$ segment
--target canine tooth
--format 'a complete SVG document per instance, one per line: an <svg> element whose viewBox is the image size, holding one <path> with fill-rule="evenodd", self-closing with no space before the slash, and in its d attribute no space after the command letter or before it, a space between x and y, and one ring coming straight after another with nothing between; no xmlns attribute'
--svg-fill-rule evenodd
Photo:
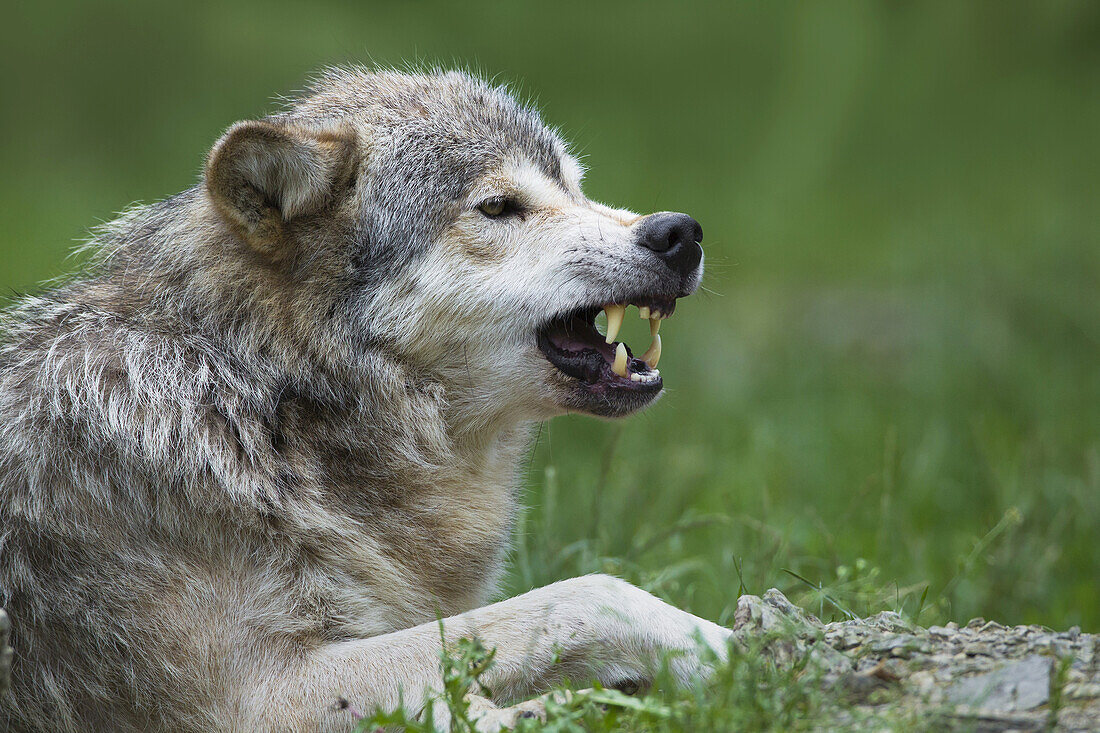
<svg viewBox="0 0 1100 733"><path fill-rule="evenodd" d="M645 319L650 319L650 308L647 306L643 306L638 308L640 318Z"/></svg>
<svg viewBox="0 0 1100 733"><path fill-rule="evenodd" d="M625 344L619 343L616 349L615 359L611 370L616 374L622 377L628 376L628 358Z"/></svg>
<svg viewBox="0 0 1100 733"><path fill-rule="evenodd" d="M606 343L610 344L614 342L620 330L625 314L625 305L606 305L604 308L606 314L607 320Z"/></svg>
<svg viewBox="0 0 1100 733"><path fill-rule="evenodd" d="M661 319L657 318L650 318L650 328L652 337L656 337L660 328L661 323Z"/></svg>
<svg viewBox="0 0 1100 733"><path fill-rule="evenodd" d="M642 357L643 361L652 369L656 367L659 361L661 354L661 340L659 335L654 334L652 343L649 348Z"/></svg>
<svg viewBox="0 0 1100 733"><path fill-rule="evenodd" d="M652 309L650 315L650 319L659 319L663 318L661 312L657 309Z"/></svg>

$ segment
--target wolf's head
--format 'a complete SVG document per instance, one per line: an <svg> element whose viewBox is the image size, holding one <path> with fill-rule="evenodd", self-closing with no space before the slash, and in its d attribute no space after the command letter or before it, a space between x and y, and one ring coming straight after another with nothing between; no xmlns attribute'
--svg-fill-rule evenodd
<svg viewBox="0 0 1100 733"><path fill-rule="evenodd" d="M206 171L206 191L219 214L256 255L297 281L315 283L317 297L333 304L319 330L336 328L360 343L382 348L443 385L456 414L467 426L507 418L542 418L569 410L618 417L648 404L661 393L659 324L699 285L703 270L700 226L691 216L666 212L645 216L595 203L582 194L582 168L534 111L518 104L507 92L460 73L409 74L342 69L327 72L306 96L282 114L233 126L211 152ZM614 341L627 304L651 320L652 344L643 356ZM593 325L601 308L609 315L606 339Z"/></svg>

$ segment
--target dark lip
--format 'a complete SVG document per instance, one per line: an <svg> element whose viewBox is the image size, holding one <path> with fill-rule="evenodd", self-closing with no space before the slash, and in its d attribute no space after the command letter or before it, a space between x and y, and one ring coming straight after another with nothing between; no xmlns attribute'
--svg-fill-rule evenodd
<svg viewBox="0 0 1100 733"><path fill-rule="evenodd" d="M597 392L627 391L633 393L657 393L663 388L663 380L659 375L655 380L647 382L638 382L616 374L611 368L611 364L597 348L585 348L575 352L558 349L545 332L540 331L538 338L538 346L548 361L562 373L577 380L588 387L590 391ZM630 357L627 365L628 373L646 374L652 371L643 360L635 358L627 345L627 352Z"/></svg>

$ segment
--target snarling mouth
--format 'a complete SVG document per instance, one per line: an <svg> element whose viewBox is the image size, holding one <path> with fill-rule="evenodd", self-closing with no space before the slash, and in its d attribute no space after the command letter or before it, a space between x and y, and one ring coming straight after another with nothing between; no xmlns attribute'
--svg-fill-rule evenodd
<svg viewBox="0 0 1100 733"><path fill-rule="evenodd" d="M676 301L656 301L649 299L634 299L626 302L581 308L556 317L543 326L538 333L538 346L550 363L567 376L575 378L593 392L624 391L639 394L660 392L663 382L657 367L661 354L661 340L658 333L662 320L672 315ZM637 306L641 318L649 320L652 340L648 350L639 358L635 357L627 345L616 340L624 319L627 305ZM607 314L607 334L600 334L595 325L595 318L602 309Z"/></svg>

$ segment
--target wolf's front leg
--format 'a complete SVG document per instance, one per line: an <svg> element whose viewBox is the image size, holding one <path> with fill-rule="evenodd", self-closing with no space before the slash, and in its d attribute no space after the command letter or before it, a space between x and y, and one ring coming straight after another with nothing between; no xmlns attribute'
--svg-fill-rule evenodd
<svg viewBox="0 0 1100 733"><path fill-rule="evenodd" d="M488 649L496 648L495 663L481 680L493 693L496 704L544 693L551 685L567 677L578 682L597 680L609 687L626 681L643 683L650 680L664 653L672 652L672 671L683 684L707 673L707 662L698 655L697 637L723 657L730 631L677 609L626 582L607 576L595 575L559 582L508 600L443 620L447 641L476 635ZM420 707L427 693L440 690L439 625L430 623L378 637L326 645L313 651L295 674L277 672L267 683L254 711L256 729L349 730L354 726L354 718L332 704L344 697L354 708L366 712L378 706L393 709L402 697L409 708Z"/></svg>

